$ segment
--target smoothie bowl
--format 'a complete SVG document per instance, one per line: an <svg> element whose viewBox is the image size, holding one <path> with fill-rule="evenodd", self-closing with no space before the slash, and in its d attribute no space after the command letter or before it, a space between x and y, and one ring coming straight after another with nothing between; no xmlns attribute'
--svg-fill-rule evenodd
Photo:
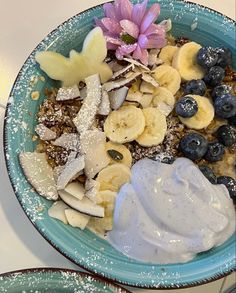
<svg viewBox="0 0 236 293"><path fill-rule="evenodd" d="M9 99L5 122L5 154L8 171L16 195L24 211L40 233L62 254L80 266L94 273L127 285L151 288L178 288L202 284L227 275L235 269L235 157L236 142L235 123L236 108L235 87L235 22L207 8L186 1L152 1L132 4L128 1L119 1L92 8L68 20L47 36L29 56L18 75Z"/></svg>

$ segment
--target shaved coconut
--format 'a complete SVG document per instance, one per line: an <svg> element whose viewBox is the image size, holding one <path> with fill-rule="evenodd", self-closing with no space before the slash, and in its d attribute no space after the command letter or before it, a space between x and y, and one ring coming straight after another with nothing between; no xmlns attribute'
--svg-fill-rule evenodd
<svg viewBox="0 0 236 293"><path fill-rule="evenodd" d="M65 167L65 165L58 165L60 166L56 166L53 170L53 176L56 183L57 181L59 176L64 169Z"/></svg>
<svg viewBox="0 0 236 293"><path fill-rule="evenodd" d="M66 209L65 211L65 215L68 222L72 227L76 227L81 229L84 230L90 219L90 216L83 214L73 209Z"/></svg>
<svg viewBox="0 0 236 293"><path fill-rule="evenodd" d="M95 74L85 78L85 80L87 88L87 95L80 110L77 115L73 120L78 132L82 133L91 127L94 121L96 113L97 113L98 107L101 102L101 88L100 79L98 74Z"/></svg>
<svg viewBox="0 0 236 293"><path fill-rule="evenodd" d="M120 78L119 80L113 81L108 82L103 84L103 89L109 92L114 89L115 89L125 86L127 84L128 84L142 74L140 73L142 72L135 72L134 74L133 72L129 78Z"/></svg>
<svg viewBox="0 0 236 293"><path fill-rule="evenodd" d="M129 88L125 86L116 90L110 91L109 94L110 104L112 109L116 110L120 108L125 100L129 89Z"/></svg>
<svg viewBox="0 0 236 293"><path fill-rule="evenodd" d="M65 133L63 134L53 142L52 143L53 145L62 147L68 150L78 151L79 149L79 138L78 134L74 133Z"/></svg>
<svg viewBox="0 0 236 293"><path fill-rule="evenodd" d="M53 131L51 130L43 124L41 123L39 124L35 127L35 131L38 135L41 140L54 140L56 138L57 134Z"/></svg>
<svg viewBox="0 0 236 293"><path fill-rule="evenodd" d="M124 67L118 71L115 72L112 77L113 80L118 78L125 77L123 76L134 69L134 64L129 64L128 66Z"/></svg>
<svg viewBox="0 0 236 293"><path fill-rule="evenodd" d="M65 166L58 178L57 183L57 189L59 190L64 189L68 182L74 179L83 168L84 170L85 164L85 159L83 155L68 162Z"/></svg>
<svg viewBox="0 0 236 293"><path fill-rule="evenodd" d="M128 91L128 93L126 97L126 100L129 101L136 102L140 103L140 101L142 98L142 93L139 91L134 92L132 91Z"/></svg>
<svg viewBox="0 0 236 293"><path fill-rule="evenodd" d="M100 183L98 181L91 179L87 179L85 183L85 191L86 189L85 196L86 196L92 201L97 204L98 204L102 202L101 197L100 197L98 192L100 188Z"/></svg>
<svg viewBox="0 0 236 293"><path fill-rule="evenodd" d="M67 164L72 161L77 157L77 152L75 151L71 151L67 158L67 160L66 164Z"/></svg>
<svg viewBox="0 0 236 293"><path fill-rule="evenodd" d="M85 197L81 200L80 200L69 194L63 190L59 190L59 194L62 200L72 208L84 214L85 214L97 217L104 217L104 208L94 203L86 197Z"/></svg>
<svg viewBox="0 0 236 293"><path fill-rule="evenodd" d="M142 81L140 85L140 91L143 93L150 93L152 94L154 92L155 88L151 83L144 81Z"/></svg>
<svg viewBox="0 0 236 293"><path fill-rule="evenodd" d="M75 85L71 87L65 87L59 88L56 98L57 101L62 101L71 100L79 97L80 96L80 92L78 87L79 86Z"/></svg>
<svg viewBox="0 0 236 293"><path fill-rule="evenodd" d="M115 72L120 70L124 67L123 66L119 64L116 60L113 60L109 62L108 65L111 69L114 73Z"/></svg>
<svg viewBox="0 0 236 293"><path fill-rule="evenodd" d="M84 197L85 193L85 189L83 185L84 184L82 184L78 182L72 182L68 184L67 185L64 189L64 191L65 191L71 195L81 200Z"/></svg>
<svg viewBox="0 0 236 293"><path fill-rule="evenodd" d="M63 202L64 201L58 200L60 201L56 201L48 210L48 215L53 218L57 219L61 221L65 224L68 224L68 222L65 214L65 210L69 208L70 207Z"/></svg>
<svg viewBox="0 0 236 293"><path fill-rule="evenodd" d="M133 59L128 58L124 58L122 59L130 63L135 65L136 66L146 70L146 71L150 71L150 69L141 63Z"/></svg>
<svg viewBox="0 0 236 293"><path fill-rule="evenodd" d="M58 193L56 188L56 184L53 175L53 171L50 165L48 164L46 155L45 153L29 152L19 153L19 160L22 168L27 179L30 183L40 195L50 200L56 200L58 197Z"/></svg>
<svg viewBox="0 0 236 293"><path fill-rule="evenodd" d="M87 94L87 87L86 86L84 87L80 90L80 98L78 99L83 100L86 98Z"/></svg>
<svg viewBox="0 0 236 293"><path fill-rule="evenodd" d="M149 74L145 73L142 74L142 79L146 82L151 84L151 85L155 87L159 87L159 85L155 79Z"/></svg>
<svg viewBox="0 0 236 293"><path fill-rule="evenodd" d="M100 131L96 129L92 130L88 130L81 135L80 140L81 145L81 149L84 154L85 158L85 175L89 178L93 178L97 173L108 165L110 161L110 159L105 149L106 137L105 133Z"/></svg>
<svg viewBox="0 0 236 293"><path fill-rule="evenodd" d="M103 115L107 115L109 114L111 110L109 96L107 92L108 91L102 90L102 97L101 102L98 109L98 114Z"/></svg>

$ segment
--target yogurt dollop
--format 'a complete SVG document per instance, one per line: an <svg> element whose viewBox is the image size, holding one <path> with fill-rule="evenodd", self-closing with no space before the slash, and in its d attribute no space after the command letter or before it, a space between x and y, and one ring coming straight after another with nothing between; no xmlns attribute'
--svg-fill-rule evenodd
<svg viewBox="0 0 236 293"><path fill-rule="evenodd" d="M165 164L148 159L144 159L137 162L132 168L131 183L123 185L117 196L114 214L114 226L112 231L108 233L108 241L116 248L123 253L133 258L147 262L164 264L169 263L179 263L186 262L194 258L197 253L208 250L225 242L235 232L235 212L233 203L225 186L223 185L214 185L209 182L193 162L185 158L179 158L171 165Z"/></svg>

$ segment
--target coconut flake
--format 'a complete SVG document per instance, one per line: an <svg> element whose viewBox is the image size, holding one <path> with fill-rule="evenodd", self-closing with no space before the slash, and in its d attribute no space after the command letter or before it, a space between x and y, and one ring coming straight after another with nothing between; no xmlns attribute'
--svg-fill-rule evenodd
<svg viewBox="0 0 236 293"><path fill-rule="evenodd" d="M53 175L53 171L50 165L48 164L46 155L45 153L29 152L19 153L19 158L21 166L27 179L40 195L50 200L57 200L58 196L56 185Z"/></svg>
<svg viewBox="0 0 236 293"><path fill-rule="evenodd" d="M126 76L126 74L134 69L134 64L130 64L128 65L125 67L124 67L120 70L115 72L112 77L112 80L119 78L124 77L125 74Z"/></svg>
<svg viewBox="0 0 236 293"><path fill-rule="evenodd" d="M141 63L133 59L129 58L124 58L122 59L140 68L145 69L145 71L150 71L150 69Z"/></svg>
<svg viewBox="0 0 236 293"><path fill-rule="evenodd" d="M35 127L35 131L41 140L54 140L56 138L57 134L53 131L44 125L44 124L41 123L39 124Z"/></svg>
<svg viewBox="0 0 236 293"><path fill-rule="evenodd" d="M84 214L77 211L73 209L70 208L65 210L65 215L68 222L72 227L81 228L79 229L84 230L90 219L90 216Z"/></svg>
<svg viewBox="0 0 236 293"><path fill-rule="evenodd" d="M68 150L78 151L79 149L79 138L78 134L74 133L65 133L63 134L53 142L52 143L53 145L62 147Z"/></svg>
<svg viewBox="0 0 236 293"><path fill-rule="evenodd" d="M96 113L97 113L99 104L101 103L101 94L102 96L100 79L98 74L95 74L85 78L85 80L87 88L87 95L80 110L77 115L73 120L78 132L82 133L91 127L94 121Z"/></svg>
<svg viewBox="0 0 236 293"><path fill-rule="evenodd" d="M109 94L110 104L112 109L116 110L120 108L125 100L129 89L129 88L125 86L116 90L110 91Z"/></svg>
<svg viewBox="0 0 236 293"><path fill-rule="evenodd" d="M159 54L160 50L158 49L152 49L149 51L148 58L148 65L151 66L155 65L157 60L157 55Z"/></svg>
<svg viewBox="0 0 236 293"><path fill-rule="evenodd" d="M85 191L86 189L85 196L87 197L92 201L97 204L101 203L101 197L98 196L100 187L100 182L97 181L92 179L87 179L85 183Z"/></svg>
<svg viewBox="0 0 236 293"><path fill-rule="evenodd" d="M142 80L144 80L146 82L151 84L152 85L157 88L158 86L159 88L159 85L157 81L149 74L145 73L142 73L142 78L141 76Z"/></svg>
<svg viewBox="0 0 236 293"><path fill-rule="evenodd" d="M109 95L108 95L107 91L103 90L102 91L102 97L101 102L98 109L98 114L103 115L107 115L109 114L111 110L110 103Z"/></svg>
<svg viewBox="0 0 236 293"><path fill-rule="evenodd" d="M85 165L85 157L82 155L68 162L67 162L64 168L58 178L57 183L57 189L60 190L65 188L67 184L77 176L80 171L84 169Z"/></svg>
<svg viewBox="0 0 236 293"><path fill-rule="evenodd" d="M68 222L66 218L65 211L65 210L69 208L70 207L63 202L64 201L58 200L60 201L56 201L48 210L48 215L53 218L57 219L61 221L65 224L68 224Z"/></svg>
<svg viewBox="0 0 236 293"><path fill-rule="evenodd" d="M132 73L130 77L126 78L120 78L119 80L113 81L108 82L103 84L103 89L107 91L108 92L112 91L111 90L119 88L124 86L128 84L142 74L141 72L134 72L136 73Z"/></svg>
<svg viewBox="0 0 236 293"><path fill-rule="evenodd" d="M80 92L78 87L79 86L75 85L71 87L65 87L59 88L56 98L57 101L63 101L72 100L79 97L80 96Z"/></svg>
<svg viewBox="0 0 236 293"><path fill-rule="evenodd" d="M104 168L109 164L110 160L109 156L107 154L105 147L106 141L106 137L105 133L100 131L96 129L92 130L88 130L81 135L80 140L82 153L84 153L85 157L85 173L88 178L93 178L98 172Z"/></svg>
<svg viewBox="0 0 236 293"><path fill-rule="evenodd" d="M113 60L109 62L108 65L114 73L115 72L116 72L122 69L123 67L123 66L119 64L116 60Z"/></svg>

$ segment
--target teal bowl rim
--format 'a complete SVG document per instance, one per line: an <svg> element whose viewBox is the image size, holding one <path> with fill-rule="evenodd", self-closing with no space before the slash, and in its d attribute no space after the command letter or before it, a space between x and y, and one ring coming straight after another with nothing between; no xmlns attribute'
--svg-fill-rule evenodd
<svg viewBox="0 0 236 293"><path fill-rule="evenodd" d="M63 273L76 274L77 276L90 277L99 282L106 285L111 285L115 288L120 290L122 289L124 293L130 293L132 292L123 287L112 282L112 281L105 278L101 276L96 276L93 274L82 272L75 270L62 268L48 267L40 267L38 268L33 268L21 269L7 272L3 273L0 274L0 279L3 278L8 278L15 275L15 274L28 275L34 273Z"/></svg>
<svg viewBox="0 0 236 293"><path fill-rule="evenodd" d="M80 12L69 18L56 27L51 32L46 35L43 39L32 51L25 61L16 77L9 95L8 102L7 102L4 120L3 144L5 161L8 174L13 190L20 205L29 220L36 229L50 245L65 257L69 260L90 273L104 280L108 280L116 282L119 284L125 285L137 288L141 288L157 290L165 290L189 288L209 283L220 279L236 271L236 266L235 268L231 268L226 271L218 273L210 277L205 278L198 281L192 281L191 283L185 284L172 285L171 287L167 285L160 285L158 288L151 285L141 284L137 285L129 282L127 283L118 279L114 277L108 276L104 276L100 273L78 262L73 258L69 256L63 251L56 246L51 240L49 236L37 226L27 213L22 200L14 185L14 183L11 177L11 170L10 165L7 159L8 140L7 139L7 123L8 111L11 104L9 100L19 79L21 78L25 63L31 59L34 54L38 49L45 38L49 38L53 35L56 30L60 29L63 25L82 14L94 9L101 7L104 3L96 5ZM184 3L199 7L199 8L206 9L211 12L218 15L231 22L236 26L236 21L226 15L206 6L196 3L190 1L180 0L172 0L170 1ZM107 3L111 3L114 1L109 1Z"/></svg>

